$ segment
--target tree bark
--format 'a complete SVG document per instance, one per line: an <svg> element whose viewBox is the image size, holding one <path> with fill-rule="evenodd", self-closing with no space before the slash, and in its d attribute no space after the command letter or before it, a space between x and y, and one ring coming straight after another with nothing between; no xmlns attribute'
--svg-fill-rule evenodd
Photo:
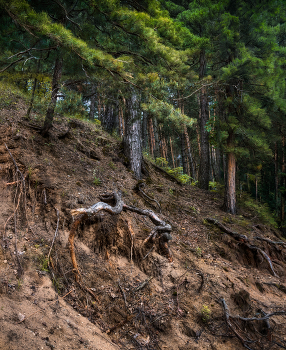
<svg viewBox="0 0 286 350"><path fill-rule="evenodd" d="M193 180L196 181L196 174L194 161L191 147L189 137L189 136L186 125L185 127L184 125L184 132L186 144L186 148L190 166L190 174Z"/></svg>
<svg viewBox="0 0 286 350"><path fill-rule="evenodd" d="M227 141L227 146L228 150L226 162L226 174L225 179L226 177L225 186L225 191L223 209L227 212L231 213L232 214L236 214L236 191L235 187L236 181L235 183L236 167L236 162L234 150L234 134L233 130L229 130L229 135Z"/></svg>
<svg viewBox="0 0 286 350"><path fill-rule="evenodd" d="M94 120L95 111L96 107L96 88L95 84L92 84L91 91L92 94L90 99L90 103L89 118L90 120Z"/></svg>
<svg viewBox="0 0 286 350"><path fill-rule="evenodd" d="M111 104L108 104L105 109L103 118L102 119L102 125L104 129L105 130L109 133L111 134L116 128L116 121L115 110L115 106Z"/></svg>
<svg viewBox="0 0 286 350"><path fill-rule="evenodd" d="M155 139L154 156L155 159L160 157L160 148L159 143L160 145L159 137L158 122L156 118L155 116L153 119L154 141Z"/></svg>
<svg viewBox="0 0 286 350"><path fill-rule="evenodd" d="M147 113L145 112L143 112L142 129L142 147L143 151L145 151L147 150L148 140L148 128L147 121L148 123L147 117Z"/></svg>
<svg viewBox="0 0 286 350"><path fill-rule="evenodd" d="M134 174L137 179L141 179L142 156L141 133L141 122L140 118L138 114L138 102L137 97L134 93L129 99L126 99L125 120L125 133L123 142L124 146L124 152L129 161L130 167Z"/></svg>
<svg viewBox="0 0 286 350"><path fill-rule="evenodd" d="M181 142L181 151L182 161L183 173L185 174L187 173L187 169L186 154L185 137L185 135L183 131L180 136Z"/></svg>
<svg viewBox="0 0 286 350"><path fill-rule="evenodd" d="M199 100L200 104L200 151L201 149L200 156L199 176L198 181L198 187L202 189L208 190L209 186L209 174L210 170L209 151L209 137L208 133L206 129L206 124L208 120L208 103L207 99L206 88L202 88L201 91ZM201 80L204 77L206 68L206 61L205 52L203 49L200 54L200 67L199 76Z"/></svg>
<svg viewBox="0 0 286 350"><path fill-rule="evenodd" d="M282 134L282 169L281 167L282 173L281 185L284 190L285 190L286 186L286 180L285 173L286 169L285 158L285 136L283 132ZM285 217L285 193L283 190L283 192L281 195L281 220L282 224L283 224Z"/></svg>
<svg viewBox="0 0 286 350"><path fill-rule="evenodd" d="M54 112L56 105L57 100L57 96L59 89L59 82L61 78L63 62L63 59L58 55L55 61L55 63L52 82L52 88L51 99L47 110L43 128L41 133L44 137L48 135L49 131L52 127L53 120L54 116Z"/></svg>

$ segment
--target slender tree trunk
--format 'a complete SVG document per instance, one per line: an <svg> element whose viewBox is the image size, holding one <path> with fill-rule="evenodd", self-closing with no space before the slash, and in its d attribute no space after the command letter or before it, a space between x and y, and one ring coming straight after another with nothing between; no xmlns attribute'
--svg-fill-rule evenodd
<svg viewBox="0 0 286 350"><path fill-rule="evenodd" d="M236 170L236 161L234 151L233 152L234 146L234 135L233 130L229 130L229 135L227 141L227 147L229 151L227 154L226 166L226 170L225 179L226 177L225 186L225 191L223 209L227 212L231 213L232 214L236 214L236 190L235 186L236 182L235 180Z"/></svg>
<svg viewBox="0 0 286 350"><path fill-rule="evenodd" d="M278 157L277 142L275 142L274 160L275 170L275 196L276 212L278 217L279 215L279 209L278 211L279 205L279 190L278 192L279 184L278 166Z"/></svg>
<svg viewBox="0 0 286 350"><path fill-rule="evenodd" d="M150 151L153 158L154 156L155 140L153 126L152 118L149 115L148 120L149 137L149 143Z"/></svg>
<svg viewBox="0 0 286 350"><path fill-rule="evenodd" d="M142 127L142 147L143 151L145 151L147 150L148 140L148 128L147 121L148 123L147 117L147 113L145 112L143 112Z"/></svg>
<svg viewBox="0 0 286 350"><path fill-rule="evenodd" d="M126 100L125 125L125 133L123 142L124 144L124 152L129 161L131 170L133 171L136 178L141 179L142 156L141 133L141 122L140 118L138 114L138 102L137 97L134 93L130 98Z"/></svg>
<svg viewBox="0 0 286 350"><path fill-rule="evenodd" d="M96 88L95 84L92 84L91 91L92 94L90 100L89 118L90 120L94 120L95 111L96 107Z"/></svg>
<svg viewBox="0 0 286 350"><path fill-rule="evenodd" d="M32 90L32 94L28 110L27 111L26 118L28 119L30 118L30 114L33 107L34 100L35 94L37 83L38 81L36 77L34 80L34 82Z"/></svg>
<svg viewBox="0 0 286 350"><path fill-rule="evenodd" d="M116 121L115 110L115 106L111 104L108 104L105 109L103 118L102 119L102 125L105 130L109 133L112 133L116 128Z"/></svg>
<svg viewBox="0 0 286 350"><path fill-rule="evenodd" d="M57 96L59 89L59 82L61 78L63 62L63 59L58 55L55 61L55 63L52 82L52 88L51 99L47 110L43 128L41 132L43 136L47 136L52 126L54 116L54 112L56 105L57 100Z"/></svg>
<svg viewBox="0 0 286 350"><path fill-rule="evenodd" d="M186 154L185 143L185 136L184 132L182 132L180 137L181 143L181 151L182 161L183 173L186 174L187 172Z"/></svg>
<svg viewBox="0 0 286 350"><path fill-rule="evenodd" d="M285 190L286 185L285 176L286 178L285 171L286 173L285 155L285 136L283 132L282 137L282 166L281 170L282 174L282 178L281 182L282 188L284 188ZM281 195L281 221L283 224L285 217L285 195L284 191Z"/></svg>
<svg viewBox="0 0 286 350"><path fill-rule="evenodd" d="M169 140L170 146L171 156L172 158L173 168L175 168L175 162L173 149L171 136Z"/></svg>
<svg viewBox="0 0 286 350"><path fill-rule="evenodd" d="M153 119L154 141L155 139L154 156L155 159L160 157L160 142L159 137L158 122L156 118L155 116Z"/></svg>
<svg viewBox="0 0 286 350"><path fill-rule="evenodd" d="M206 88L201 88L200 99L200 147L201 151L200 158L199 174L198 183L199 188L203 189L208 190L209 186L209 171L210 167L209 154L209 137L208 133L206 129L206 125L208 120L208 103L207 99ZM200 54L200 70L199 75L201 80L204 77L206 68L206 61L205 52L203 49Z"/></svg>
<svg viewBox="0 0 286 350"><path fill-rule="evenodd" d="M190 174L193 180L195 181L196 179L196 175L194 161L192 153L192 151L190 143L188 131L186 126L184 126L184 130L185 138L187 149L187 153L189 161L190 167Z"/></svg>

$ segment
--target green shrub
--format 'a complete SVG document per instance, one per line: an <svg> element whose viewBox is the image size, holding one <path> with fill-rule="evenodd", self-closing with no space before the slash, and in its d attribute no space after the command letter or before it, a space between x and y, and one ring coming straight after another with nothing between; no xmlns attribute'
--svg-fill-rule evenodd
<svg viewBox="0 0 286 350"><path fill-rule="evenodd" d="M244 192L241 197L238 201L239 205L253 215L257 215L263 224L271 226L277 228L278 226L274 216L271 212L267 204L255 201L248 193Z"/></svg>
<svg viewBox="0 0 286 350"><path fill-rule="evenodd" d="M210 322L209 321L211 317L211 311L207 305L203 305L201 311L201 318L204 323Z"/></svg>

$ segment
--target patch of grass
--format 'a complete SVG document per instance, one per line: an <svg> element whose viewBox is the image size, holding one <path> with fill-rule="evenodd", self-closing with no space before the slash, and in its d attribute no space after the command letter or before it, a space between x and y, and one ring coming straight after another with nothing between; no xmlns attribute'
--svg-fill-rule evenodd
<svg viewBox="0 0 286 350"><path fill-rule="evenodd" d="M255 201L249 194L244 192L241 197L238 201L239 206L248 211L248 213L249 213L254 216L258 216L262 223L266 225L268 225L275 228L278 228L278 226L274 216L271 212L267 204Z"/></svg>
<svg viewBox="0 0 286 350"><path fill-rule="evenodd" d="M15 108L19 100L20 99L24 99L22 100L28 101L28 95L21 91L17 86L7 82L1 81L0 84L0 108Z"/></svg>
<svg viewBox="0 0 286 350"><path fill-rule="evenodd" d="M196 256L199 258L203 257L202 256L202 249L199 247L197 247L195 251Z"/></svg>
<svg viewBox="0 0 286 350"><path fill-rule="evenodd" d="M40 255L38 259L40 267L41 272L42 271L49 272L48 264L48 260L46 256L42 255Z"/></svg>
<svg viewBox="0 0 286 350"><path fill-rule="evenodd" d="M102 182L101 181L98 177L95 176L93 180L93 184L96 186L100 186Z"/></svg>
<svg viewBox="0 0 286 350"><path fill-rule="evenodd" d="M210 308L206 305L203 305L201 311L201 318L204 323L208 323L211 317L211 312Z"/></svg>
<svg viewBox="0 0 286 350"><path fill-rule="evenodd" d="M117 167L112 161L110 162L109 162L108 166L109 164L109 166L112 170L116 170L117 168Z"/></svg>

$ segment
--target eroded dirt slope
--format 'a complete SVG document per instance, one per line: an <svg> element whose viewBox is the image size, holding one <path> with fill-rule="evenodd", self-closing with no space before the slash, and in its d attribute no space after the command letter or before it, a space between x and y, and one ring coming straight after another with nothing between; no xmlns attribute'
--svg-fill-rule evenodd
<svg viewBox="0 0 286 350"><path fill-rule="evenodd" d="M50 138L44 139L38 134L36 121L29 123L23 119L24 109L1 110L0 139L0 227L1 241L0 262L1 322L0 349L36 349L175 349L244 349L245 345L252 349L276 349L286 346L285 316L276 314L267 321L247 322L231 319L232 331L227 325L222 300L228 305L230 314L246 317L261 317L265 314L285 310L285 246L253 239L259 237L281 242L279 232L262 225L257 218L242 210L235 217L221 211L222 195L218 192L205 192L191 186L182 186L147 163L148 176L143 179L145 193L160 204L161 212L156 204L138 191L137 181L126 166L119 141L106 134L97 126L83 121L60 119L55 122ZM173 257L173 263L160 251L157 241L143 246L144 240L155 227L148 218L135 213L125 212L115 216L103 212L79 227L75 245L81 280L76 284L70 256L68 238L72 222L70 209L90 206L99 201L100 194L120 190L125 204L152 210L173 227L170 247ZM275 276L267 260L258 250L250 249L243 240L235 239L214 225L207 222L208 217L215 218L233 232L245 235L270 257ZM50 252L55 233L57 234L53 248ZM13 159L19 168L18 174Z"/></svg>

